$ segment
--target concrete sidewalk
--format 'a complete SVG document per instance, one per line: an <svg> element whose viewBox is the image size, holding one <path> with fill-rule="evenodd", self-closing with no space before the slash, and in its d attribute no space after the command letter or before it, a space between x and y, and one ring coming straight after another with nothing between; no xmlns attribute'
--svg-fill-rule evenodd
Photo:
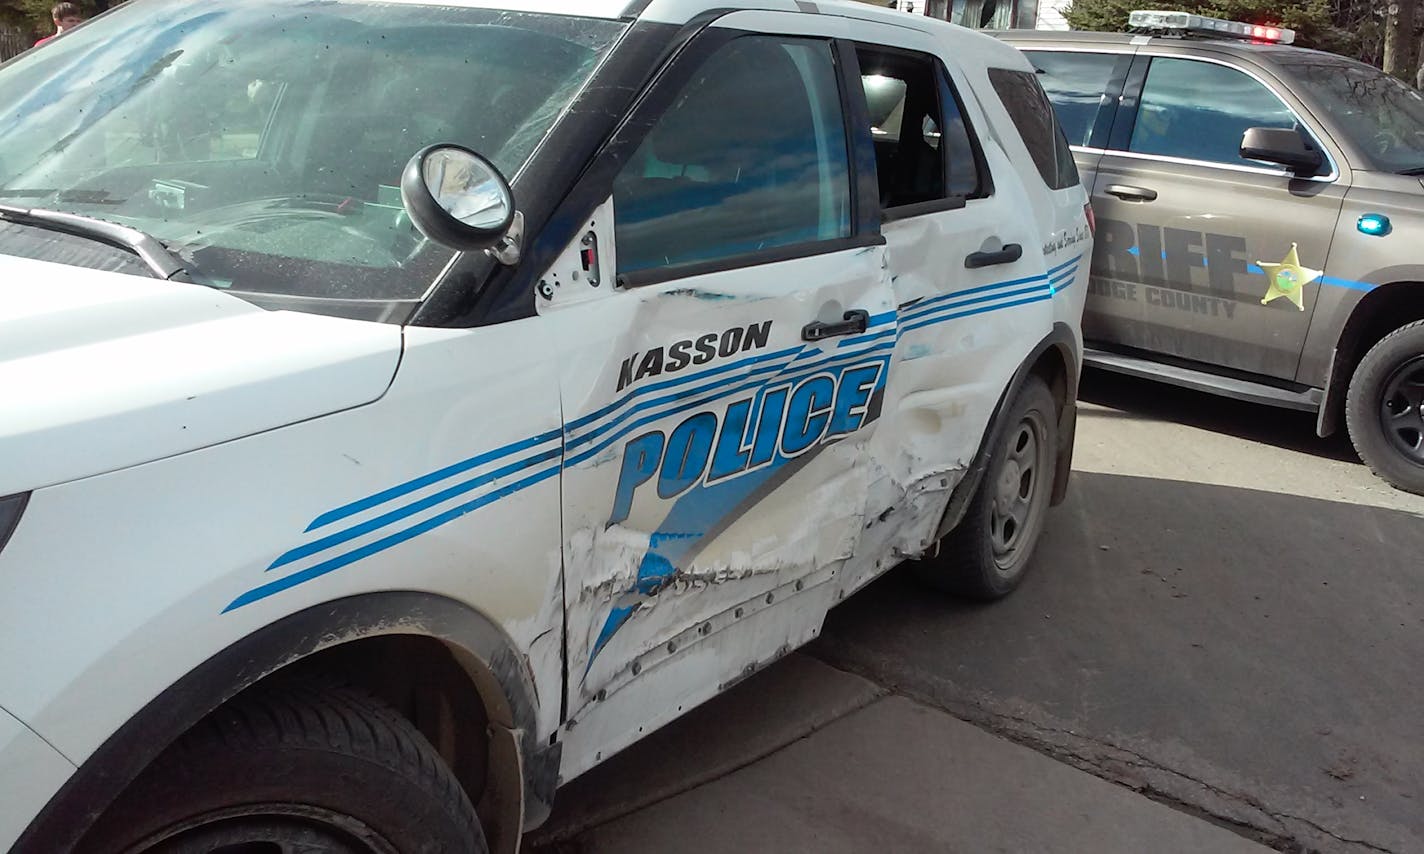
<svg viewBox="0 0 1424 854"><path fill-rule="evenodd" d="M1266 847L1064 764L804 656L795 655L565 787L550 823L527 841L538 850L590 852L832 852L1268 852Z"/></svg>

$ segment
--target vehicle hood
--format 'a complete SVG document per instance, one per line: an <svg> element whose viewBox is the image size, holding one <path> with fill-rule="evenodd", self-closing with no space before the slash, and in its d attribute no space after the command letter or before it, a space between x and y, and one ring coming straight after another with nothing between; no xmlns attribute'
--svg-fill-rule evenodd
<svg viewBox="0 0 1424 854"><path fill-rule="evenodd" d="M269 312L219 290L0 255L0 497L163 458L376 401L389 387L399 362L402 334L399 326L288 312Z"/></svg>

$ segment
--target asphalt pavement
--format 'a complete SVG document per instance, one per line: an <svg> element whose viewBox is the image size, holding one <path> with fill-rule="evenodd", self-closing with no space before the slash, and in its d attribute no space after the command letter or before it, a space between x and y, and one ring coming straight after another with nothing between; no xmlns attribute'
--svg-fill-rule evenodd
<svg viewBox="0 0 1424 854"><path fill-rule="evenodd" d="M561 793L554 820L535 841L570 851L1245 851L1261 843L1288 851L1424 852L1424 683L1416 677L1424 657L1424 499L1394 491L1368 474L1343 437L1319 440L1307 415L1252 406L1136 380L1090 373L1084 388L1072 489L1052 515L1028 579L1011 598L990 606L969 605L928 592L903 571L894 571L833 611L819 642L589 773Z"/></svg>

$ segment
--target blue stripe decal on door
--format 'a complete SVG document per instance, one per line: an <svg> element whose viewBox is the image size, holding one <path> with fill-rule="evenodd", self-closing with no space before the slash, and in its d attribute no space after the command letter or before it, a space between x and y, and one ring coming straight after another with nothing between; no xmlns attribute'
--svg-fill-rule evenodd
<svg viewBox="0 0 1424 854"><path fill-rule="evenodd" d="M411 498L377 516L301 544L277 557L265 571L291 568L299 562L331 551L331 556L281 578L259 585L233 600L223 612L245 606L380 553L544 481L566 468L589 460L632 432L656 421L680 416L714 401L777 384L796 382L825 371L838 371L864 360L888 364L900 334L965 317L1024 305L1051 297L1051 283L1046 276L1029 276L946 294L916 304L902 314L890 310L873 316L865 334L839 340L832 352L804 345L744 359L635 389L596 411L569 423L564 430L547 431L461 460L318 515L302 532L309 533L402 499ZM472 475L427 496L413 498L412 494L468 474ZM351 549L353 541L388 531L384 536ZM422 521L401 525L428 511L439 511ZM1051 269L1049 276L1080 260L1081 256ZM501 485L505 478L525 476Z"/></svg>

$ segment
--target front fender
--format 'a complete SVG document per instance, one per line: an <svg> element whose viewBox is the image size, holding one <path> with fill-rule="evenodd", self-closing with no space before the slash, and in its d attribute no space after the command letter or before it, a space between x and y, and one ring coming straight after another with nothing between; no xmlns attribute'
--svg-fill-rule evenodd
<svg viewBox="0 0 1424 854"><path fill-rule="evenodd" d="M491 685L480 685L481 673L473 674L495 728L518 736L525 787L525 813L546 811L552 799L558 764L549 773L549 754L537 739L537 701L532 674L508 637L484 615L448 598L417 592L382 592L349 597L299 611L265 627L222 650L170 686L129 719L88 758L31 823L13 850L15 854L46 854L69 850L122 790L169 745L210 712L265 677L321 651L358 640L385 635L415 635L437 639L479 663Z"/></svg>

